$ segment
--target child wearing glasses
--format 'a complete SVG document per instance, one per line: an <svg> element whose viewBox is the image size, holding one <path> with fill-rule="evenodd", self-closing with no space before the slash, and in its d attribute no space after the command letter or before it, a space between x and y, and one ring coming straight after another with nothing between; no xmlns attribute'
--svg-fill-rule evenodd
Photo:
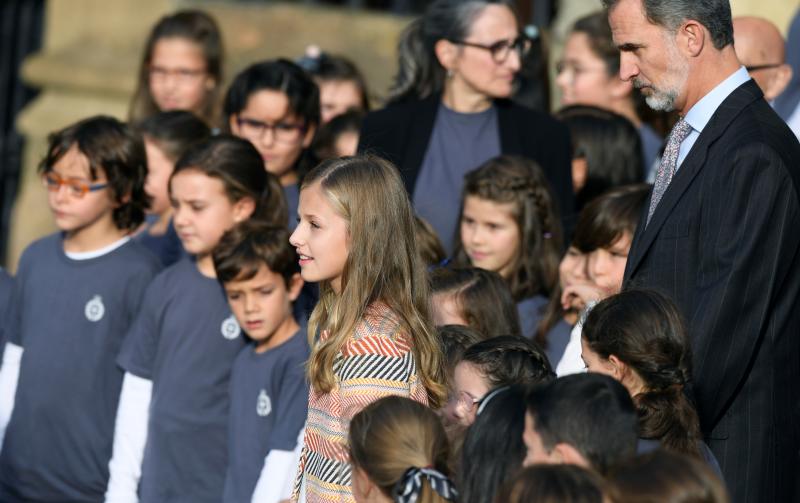
<svg viewBox="0 0 800 503"><path fill-rule="evenodd" d="M7 341L0 379L1 396L15 398L0 410L0 442L5 433L0 458L0 501L101 501L105 490L114 426L114 416L124 374L114 361L145 294L145 290L160 266L156 258L128 235L142 223L148 199L144 191L146 160L143 142L129 127L110 117L92 117L51 135L49 149L39 168L48 191L48 203L60 231L31 244L23 254L19 266L7 330Z"/></svg>
<svg viewBox="0 0 800 503"><path fill-rule="evenodd" d="M223 52L222 37L215 21L208 13L198 10L182 10L161 18L153 28L146 42L138 77L137 87L130 106L130 120L138 122L161 111L183 110L192 112L212 127L218 120L218 95L223 76Z"/></svg>
<svg viewBox="0 0 800 503"><path fill-rule="evenodd" d="M299 197L299 183L304 173L310 170L314 163L309 149L320 121L320 106L319 89L312 79L301 67L285 59L277 59L254 64L243 71L234 79L225 97L224 112L230 132L251 142L261 154L266 170L278 177L288 203L290 229L295 229Z"/></svg>

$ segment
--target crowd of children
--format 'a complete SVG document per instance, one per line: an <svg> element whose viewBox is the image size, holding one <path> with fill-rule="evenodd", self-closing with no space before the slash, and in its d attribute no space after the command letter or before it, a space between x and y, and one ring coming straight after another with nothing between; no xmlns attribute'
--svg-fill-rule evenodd
<svg viewBox="0 0 800 503"><path fill-rule="evenodd" d="M365 81L351 60L313 50L295 62L283 58L251 64L223 88L223 49L218 26L208 14L188 9L162 18L148 38L128 124L103 116L91 117L53 133L39 169L58 232L28 246L12 279L1 271L0 501L128 503L330 501L337 502L728 502L717 461L701 437L696 410L684 391L691 379L691 357L683 322L669 299L649 290L621 290L626 257L650 188L644 184L638 137L631 144L635 159L623 174L605 168L621 159L595 156L618 125L623 135L637 130L623 118L572 108L561 115L578 143L569 175L566 125L506 104L511 85L478 81L481 69L459 59L457 36L430 47L442 63L434 76L402 57L394 105L363 122L371 102ZM510 42L475 50L513 77L529 44L519 37L513 12L506 2L472 2L482 7L467 17L458 1L437 0L424 20L438 32L454 21L460 33L510 31ZM432 100L441 113L425 130L431 148L417 155L411 180L406 158L383 159L380 147L356 156L362 124L374 148L377 125L414 100ZM514 123L552 130L552 142L534 149L510 140ZM422 28L418 20L400 42L407 52ZM476 135L462 152L447 141L465 134ZM478 96L478 110L463 105ZM434 216L434 226L417 215Z"/></svg>

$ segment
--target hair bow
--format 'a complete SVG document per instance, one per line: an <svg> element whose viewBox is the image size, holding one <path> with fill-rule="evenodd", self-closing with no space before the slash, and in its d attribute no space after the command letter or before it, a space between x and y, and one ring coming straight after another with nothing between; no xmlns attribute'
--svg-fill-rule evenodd
<svg viewBox="0 0 800 503"><path fill-rule="evenodd" d="M405 473L395 488L394 495L395 502L400 503L416 503L422 488L423 478L427 479L433 490L445 499L449 501L455 501L458 497L457 492L452 482L443 473L431 468L423 468L411 467Z"/></svg>

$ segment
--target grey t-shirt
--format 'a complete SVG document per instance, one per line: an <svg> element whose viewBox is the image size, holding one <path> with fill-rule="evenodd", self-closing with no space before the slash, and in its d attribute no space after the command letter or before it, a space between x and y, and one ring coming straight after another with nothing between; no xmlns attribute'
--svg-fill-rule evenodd
<svg viewBox="0 0 800 503"><path fill-rule="evenodd" d="M441 104L438 111L429 144L420 169L413 196L413 204L418 215L430 223L440 238L447 252L452 254L454 233L457 231L464 175L486 161L501 154L497 110L493 106L485 111L477 113L458 113Z"/></svg>
<svg viewBox="0 0 800 503"><path fill-rule="evenodd" d="M245 344L244 335L231 312L222 288L217 280L203 276L192 259L185 258L162 272L152 281L137 319L131 329L118 359L120 366L128 372L152 381L152 394L139 494L141 502L165 502L218 503L222 497L228 452L229 383L233 362Z"/></svg>
<svg viewBox="0 0 800 503"><path fill-rule="evenodd" d="M7 429L0 459L0 501L7 503L19 501L102 501L108 481L108 463L111 456L115 419L123 375L115 361L123 340L142 302L148 285L160 267L157 258L137 242L130 241L107 253L94 258L73 260L64 253L62 235L58 233L35 242L26 249L20 261L8 329L9 341L24 348L13 412Z"/></svg>
<svg viewBox="0 0 800 503"><path fill-rule="evenodd" d="M295 448L297 437L306 420L308 403L308 387L304 367L310 352L305 329L301 329L284 343L261 354L255 352L255 344L246 345L235 360L230 383L229 462L225 483L223 502L228 503L250 503L266 457L273 450L291 451Z"/></svg>

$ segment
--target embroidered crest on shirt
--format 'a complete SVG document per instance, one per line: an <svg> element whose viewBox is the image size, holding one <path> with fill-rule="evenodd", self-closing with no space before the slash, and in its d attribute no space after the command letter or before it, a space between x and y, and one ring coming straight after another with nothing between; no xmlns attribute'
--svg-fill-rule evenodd
<svg viewBox="0 0 800 503"><path fill-rule="evenodd" d="M234 316L232 314L222 322L221 327L221 333L224 338L230 340L236 339L240 334L241 330L239 325Z"/></svg>
<svg viewBox="0 0 800 503"><path fill-rule="evenodd" d="M86 303L84 312L87 319L92 322L96 322L100 321L103 317L105 313L105 308L101 296L96 295Z"/></svg>
<svg viewBox="0 0 800 503"><path fill-rule="evenodd" d="M264 417L270 414L271 410L272 410L270 397L263 388L258 395L257 406L256 411L259 416Z"/></svg>

